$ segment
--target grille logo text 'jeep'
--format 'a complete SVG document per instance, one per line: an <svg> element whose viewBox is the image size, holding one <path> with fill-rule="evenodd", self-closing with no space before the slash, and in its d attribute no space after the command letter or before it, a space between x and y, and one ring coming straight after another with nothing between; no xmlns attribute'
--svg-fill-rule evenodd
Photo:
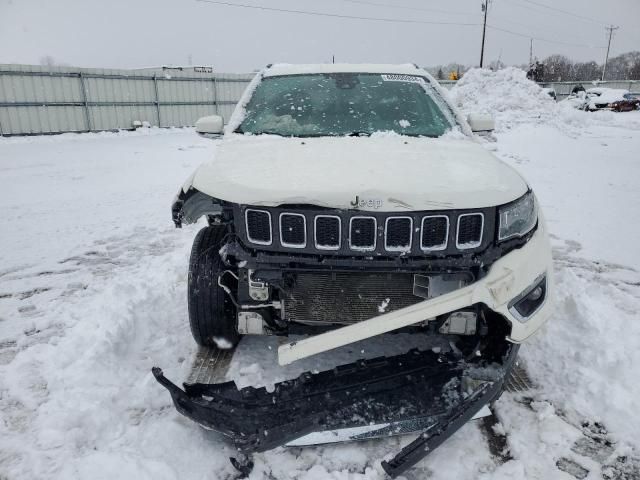
<svg viewBox="0 0 640 480"><path fill-rule="evenodd" d="M382 207L382 200L378 199L360 199L359 195L356 195L355 199L349 203L355 208L365 208L365 207L378 209Z"/></svg>

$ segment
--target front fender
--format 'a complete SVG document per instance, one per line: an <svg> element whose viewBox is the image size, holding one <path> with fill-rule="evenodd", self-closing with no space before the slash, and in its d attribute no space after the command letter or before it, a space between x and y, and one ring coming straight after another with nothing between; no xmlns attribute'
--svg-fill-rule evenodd
<svg viewBox="0 0 640 480"><path fill-rule="evenodd" d="M218 216L222 215L223 209L221 201L203 193L190 186L185 192L184 186L175 197L171 207L172 215L172 219L177 229L181 228L183 223L189 224L194 223L201 217L205 215L209 215Z"/></svg>

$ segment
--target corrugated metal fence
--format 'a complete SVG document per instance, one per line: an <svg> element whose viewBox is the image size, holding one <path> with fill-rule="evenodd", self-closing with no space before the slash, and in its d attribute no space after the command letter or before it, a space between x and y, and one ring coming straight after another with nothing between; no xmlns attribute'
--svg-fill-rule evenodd
<svg viewBox="0 0 640 480"><path fill-rule="evenodd" d="M552 88L555 90L558 100L560 100L569 95L574 87L578 85L582 85L586 89L597 87L602 87L616 89L624 89L637 96L640 95L640 81L636 80L631 80L615 81L579 82L552 82L540 83L540 86Z"/></svg>
<svg viewBox="0 0 640 480"><path fill-rule="evenodd" d="M188 67L181 71L173 69L113 70L0 64L0 135L20 135L111 130L132 128L134 121L145 121L154 126L167 127L192 126L199 117L216 113L228 120L245 87L255 74L202 73ZM594 83L586 82L555 82L541 85L555 88L559 100L568 95L575 85L582 83L586 89L595 86L626 89L640 96L640 81L607 81ZM440 83L449 90L455 81L444 80Z"/></svg>
<svg viewBox="0 0 640 480"><path fill-rule="evenodd" d="M198 73L193 71L182 71L155 69L131 70L83 69L67 67L45 67L21 65L0 65L0 134L5 135L95 131L131 128L134 121L145 121L154 126L167 127L191 126L202 115L220 114L227 120L253 74Z"/></svg>

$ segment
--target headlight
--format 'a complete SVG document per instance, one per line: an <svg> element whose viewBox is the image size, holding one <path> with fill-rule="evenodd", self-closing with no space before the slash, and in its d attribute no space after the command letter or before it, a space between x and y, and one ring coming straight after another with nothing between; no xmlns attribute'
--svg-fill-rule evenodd
<svg viewBox="0 0 640 480"><path fill-rule="evenodd" d="M500 241L515 237L519 237L524 235L532 230L536 224L538 216L536 200L532 191L528 191L524 196L512 203L502 207L499 210L499 231L498 238Z"/></svg>

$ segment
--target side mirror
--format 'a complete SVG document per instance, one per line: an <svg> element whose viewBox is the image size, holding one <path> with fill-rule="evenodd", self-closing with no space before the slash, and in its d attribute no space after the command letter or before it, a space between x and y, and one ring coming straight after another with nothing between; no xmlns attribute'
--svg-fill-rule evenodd
<svg viewBox="0 0 640 480"><path fill-rule="evenodd" d="M224 122L222 117L218 115L213 115L209 116L203 117L197 120L195 127L196 132L200 135L207 137L213 137L213 138L221 136L224 130Z"/></svg>
<svg viewBox="0 0 640 480"><path fill-rule="evenodd" d="M467 120L471 128L472 132L489 132L495 130L495 123L493 117L488 115L480 114L468 114Z"/></svg>

